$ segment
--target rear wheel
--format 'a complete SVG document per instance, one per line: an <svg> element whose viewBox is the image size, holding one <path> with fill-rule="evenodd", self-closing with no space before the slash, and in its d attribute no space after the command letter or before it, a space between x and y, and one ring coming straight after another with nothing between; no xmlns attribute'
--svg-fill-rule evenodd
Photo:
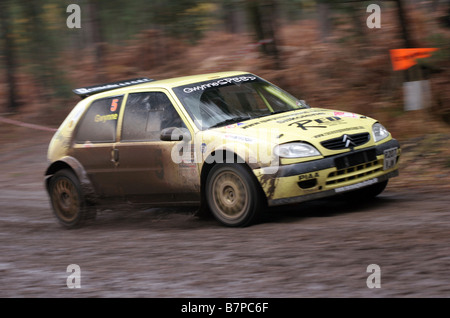
<svg viewBox="0 0 450 318"><path fill-rule="evenodd" d="M224 225L236 227L241 226L247 226L257 221L262 212L263 204L263 199L259 189L259 185L256 180L247 167L242 164L218 164L212 168L208 176L206 184L206 194L208 205L212 213L217 220Z"/></svg>
<svg viewBox="0 0 450 318"><path fill-rule="evenodd" d="M83 225L90 215L85 202L78 178L74 174L72 171L64 169L57 172L50 180L49 192L54 214L60 223L67 228L75 228Z"/></svg>

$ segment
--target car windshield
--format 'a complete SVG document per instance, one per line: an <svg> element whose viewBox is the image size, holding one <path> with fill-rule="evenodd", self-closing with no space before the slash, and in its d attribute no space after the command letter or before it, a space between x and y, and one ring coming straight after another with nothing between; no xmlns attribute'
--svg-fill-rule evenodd
<svg viewBox="0 0 450 318"><path fill-rule="evenodd" d="M308 107L304 102L297 99L286 92L254 75L249 74L232 77L219 79L186 85L174 88L175 93L197 126L202 130L223 126L269 115Z"/></svg>

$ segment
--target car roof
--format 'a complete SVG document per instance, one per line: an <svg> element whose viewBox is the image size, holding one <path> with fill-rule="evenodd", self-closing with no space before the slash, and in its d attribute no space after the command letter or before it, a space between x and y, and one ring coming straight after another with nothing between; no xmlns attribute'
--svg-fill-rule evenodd
<svg viewBox="0 0 450 318"><path fill-rule="evenodd" d="M172 78L163 80L158 80L150 83L142 84L141 87L149 86L150 87L161 85L165 86L169 88L186 85L187 84L210 80L227 77L240 75L244 74L248 74L248 72L236 71L230 71L228 72L220 72L203 74Z"/></svg>
<svg viewBox="0 0 450 318"><path fill-rule="evenodd" d="M232 76L236 76L244 74L248 74L248 72L238 71L231 71L227 72L219 72L202 74L171 78L160 80L150 80L143 83L125 87L111 89L109 90L93 94L88 97L84 96L87 99L95 99L128 93L129 92L142 90L156 88L160 88L171 89L171 88L204 81L229 77Z"/></svg>

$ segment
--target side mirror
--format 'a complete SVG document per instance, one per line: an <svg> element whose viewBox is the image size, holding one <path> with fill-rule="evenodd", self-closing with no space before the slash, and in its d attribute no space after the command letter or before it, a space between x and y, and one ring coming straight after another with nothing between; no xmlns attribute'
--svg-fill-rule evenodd
<svg viewBox="0 0 450 318"><path fill-rule="evenodd" d="M191 135L189 131L185 128L173 127L170 127L163 129L160 134L160 140L165 141L179 141L183 140L186 141L190 141L191 139Z"/></svg>

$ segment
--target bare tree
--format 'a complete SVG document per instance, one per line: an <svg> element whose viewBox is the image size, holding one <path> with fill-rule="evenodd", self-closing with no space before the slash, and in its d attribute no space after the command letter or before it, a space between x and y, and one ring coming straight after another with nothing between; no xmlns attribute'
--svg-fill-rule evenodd
<svg viewBox="0 0 450 318"><path fill-rule="evenodd" d="M10 1L3 0L5 1L0 2L0 17L1 37L3 44L3 48L6 72L6 76L9 96L8 97L8 110L13 112L16 111L19 106L19 103L17 99L16 84L15 80L16 66L16 61L14 55L14 42L12 36L12 29L10 21L9 7Z"/></svg>
<svg viewBox="0 0 450 318"><path fill-rule="evenodd" d="M250 23L254 31L256 39L261 49L262 53L274 59L275 68L279 69L281 68L281 64L278 47L278 37L276 33L277 9L276 0L246 0L246 9Z"/></svg>
<svg viewBox="0 0 450 318"><path fill-rule="evenodd" d="M89 40L89 44L93 46L94 50L95 61L97 72L96 71L98 83L107 81L107 76L104 71L104 67L105 45L103 36L103 32L102 23L100 15L100 6L101 2L93 0L88 0L88 10L89 20L88 25L89 25L88 29L90 33L88 36Z"/></svg>
<svg viewBox="0 0 450 318"><path fill-rule="evenodd" d="M402 37L406 48L410 48L414 47L411 37L409 29L409 22L406 13L404 5L404 0L393 0L396 2L397 8L397 13L401 29Z"/></svg>
<svg viewBox="0 0 450 318"><path fill-rule="evenodd" d="M329 34L330 36L332 25L331 27L330 9L330 5L327 1L323 0L318 0L316 4L320 34L321 41L323 42L327 42L328 40Z"/></svg>

